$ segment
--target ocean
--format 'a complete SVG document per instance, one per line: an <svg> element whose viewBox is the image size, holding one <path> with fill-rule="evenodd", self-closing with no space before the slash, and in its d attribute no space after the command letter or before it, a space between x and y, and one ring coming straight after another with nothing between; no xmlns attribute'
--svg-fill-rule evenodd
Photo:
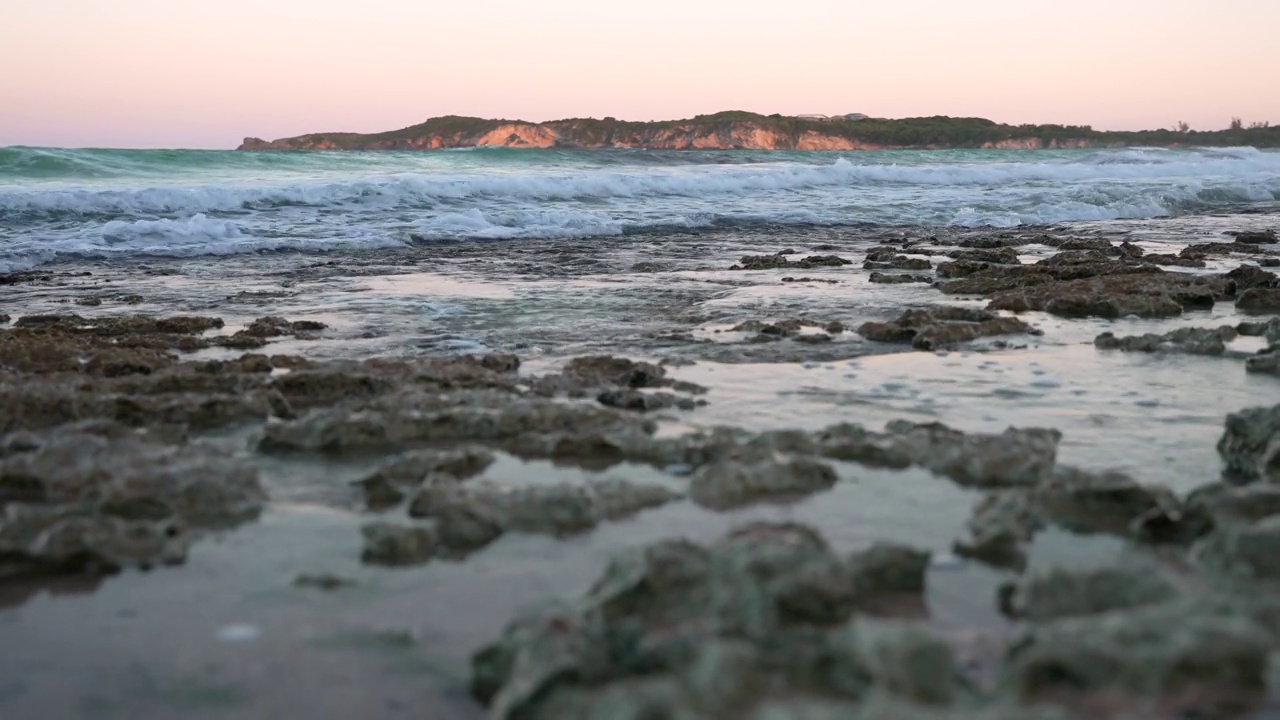
<svg viewBox="0 0 1280 720"><path fill-rule="evenodd" d="M58 260L219 255L285 250L352 251L466 239L512 240L658 234L674 230L771 227L903 226L1011 228L1016 226L1273 210L1280 205L1280 152L1249 148L1056 151L945 150L844 153L818 152L475 149L437 152L245 152L184 150L75 150L0 147L0 272L28 269Z"/></svg>
<svg viewBox="0 0 1280 720"><path fill-rule="evenodd" d="M1129 525L1163 507L1175 528L1200 529L1191 496L1269 510L1265 484L1237 491L1218 483L1227 415L1280 399L1276 306L1246 303L1247 294L1280 304L1280 152L1246 149L813 153L480 150L404 153L154 151L0 148L0 648L0 718L410 718L473 720L494 717L473 694L472 656L529 611L625 579L638 548L678 539L712 547L745 523L802 523L843 559L884 541L928 552L923 591L857 610L858 627L882 614L945 640L976 699L1003 698L997 679L1015 672L1029 623L1005 615L1008 586L1055 573L1124 567L1124 578L1167 577L1188 612L1254 596L1270 614L1277 596L1205 570L1179 546L1130 542ZM439 555L385 568L369 539L389 527L440 539ZM590 498L621 481L668 491L669 502L623 518ZM500 534L455 552L433 505L446 499ZM1087 660L1110 667L1198 668L1147 649L1111 662L1129 640L1104 636ZM997 540L1017 533L1018 567L965 553L980 531ZM1066 487L1079 516L1040 515L1040 489ZM708 478L751 494L742 508L699 500ZM1087 574L1067 574L1072 603L1117 590ZM818 583L814 603L785 601L796 618L846 607ZM901 469L892 460L904 436L941 442ZM1194 629L1249 621L1250 615L1190 616L1167 626ZM460 468L458 456L483 459L466 483L419 467ZM1029 448L1008 429L1055 429L1054 439ZM485 504L491 496L525 498L529 507L509 515ZM1154 700L1127 701L1107 688L1108 707L1150 709ZM1280 688L1254 705L1280 717ZM882 444L845 446L859 426ZM999 302L1060 293L1032 308ZM776 647L814 636L807 624Z"/></svg>

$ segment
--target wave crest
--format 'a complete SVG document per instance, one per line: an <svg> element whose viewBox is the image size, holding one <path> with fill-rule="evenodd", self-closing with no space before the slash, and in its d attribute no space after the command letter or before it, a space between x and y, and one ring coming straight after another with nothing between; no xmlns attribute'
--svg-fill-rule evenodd
<svg viewBox="0 0 1280 720"><path fill-rule="evenodd" d="M798 153L507 151L456 153L254 153L99 151L53 151L0 148L0 169L22 164L72 162L120 173L124 179L0 183L0 267L33 264L67 256L192 255L341 247L379 247L417 240L548 238L630 234L710 227L890 224L919 225L1012 226L1226 211L1280 202L1280 152L1241 148L1202 150L1131 149L1098 151L952 151L840 154ZM125 166L146 162L146 171ZM168 162L181 169L158 170Z"/></svg>

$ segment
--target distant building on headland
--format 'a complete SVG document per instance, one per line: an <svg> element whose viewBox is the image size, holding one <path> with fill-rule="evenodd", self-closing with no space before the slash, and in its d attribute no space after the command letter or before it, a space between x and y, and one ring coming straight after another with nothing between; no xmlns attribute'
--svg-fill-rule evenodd
<svg viewBox="0 0 1280 720"><path fill-rule="evenodd" d="M848 114L831 116L819 114L803 114L795 116L798 119L814 121L853 121L869 119L869 116L861 113L850 113Z"/></svg>

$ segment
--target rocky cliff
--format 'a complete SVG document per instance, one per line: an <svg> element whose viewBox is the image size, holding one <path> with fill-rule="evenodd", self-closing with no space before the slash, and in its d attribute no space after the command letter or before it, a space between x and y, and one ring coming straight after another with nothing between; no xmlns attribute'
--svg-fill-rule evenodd
<svg viewBox="0 0 1280 720"><path fill-rule="evenodd" d="M1099 132L1085 126L1039 125L1010 126L978 118L929 117L892 120L819 120L738 112L728 112L676 121L629 122L612 119L573 119L542 123L445 116L399 130L377 134L321 133L269 141L247 137L240 150L420 150L477 147L543 148L637 148L665 150L846 150L975 148L1002 149L1086 148L1137 145L1252 145L1260 147L1280 147L1280 128L1185 133L1168 130L1133 132Z"/></svg>

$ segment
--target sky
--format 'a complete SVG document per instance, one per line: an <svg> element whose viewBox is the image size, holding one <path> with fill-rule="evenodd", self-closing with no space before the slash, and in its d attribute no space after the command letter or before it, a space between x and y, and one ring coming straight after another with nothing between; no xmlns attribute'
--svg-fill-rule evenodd
<svg viewBox="0 0 1280 720"><path fill-rule="evenodd" d="M1085 124L1104 130L1170 127L1182 120L1201 130L1225 128L1233 116L1280 123L1280 72L1276 72L1280 3L1276 0L819 0L645 0L627 3L585 0L0 0L0 145L88 147L235 147L246 135L269 139L319 131L372 132L400 128L446 113L538 121L587 116L640 120L673 119L730 109L785 114L862 112L876 117L979 116L1003 122Z"/></svg>

